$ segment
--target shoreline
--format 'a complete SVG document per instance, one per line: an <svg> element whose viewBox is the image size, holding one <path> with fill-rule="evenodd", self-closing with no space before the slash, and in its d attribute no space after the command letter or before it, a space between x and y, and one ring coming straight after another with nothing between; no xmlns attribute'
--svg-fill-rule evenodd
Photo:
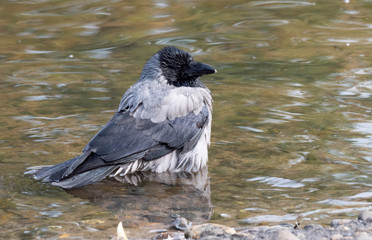
<svg viewBox="0 0 372 240"><path fill-rule="evenodd" d="M372 210L362 210L356 219L333 219L329 225L330 226L323 226L319 224L310 224L303 226L300 225L284 224L272 226L262 226L248 227L243 230L237 230L231 227L224 226L219 224L209 223L202 224L188 227L184 225L184 231L168 231L149 237L154 240L167 239L180 240L191 239L210 240L215 239L226 240L230 239L239 240L252 240L259 239L282 240L324 240L328 239L337 240L365 240L372 239ZM182 225L181 228L175 225L178 229L182 229Z"/></svg>

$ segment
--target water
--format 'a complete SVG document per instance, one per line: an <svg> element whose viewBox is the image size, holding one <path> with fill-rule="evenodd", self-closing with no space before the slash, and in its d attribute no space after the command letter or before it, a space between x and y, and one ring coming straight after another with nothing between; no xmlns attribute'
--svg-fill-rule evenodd
<svg viewBox="0 0 372 240"><path fill-rule="evenodd" d="M65 1L31 0L27 1L4 1L0 3L0 84L1 88L0 143L0 227L3 237L27 239L41 238L54 239L59 237L107 239L115 235L117 222L122 221L129 237L139 238L151 235L149 231L166 228L170 225L170 214L180 214L198 223L209 221L237 227L262 224L293 223L301 217L303 224L313 223L328 224L331 218L354 218L360 210L370 207L372 196L372 79L372 27L369 16L372 9L371 1L151 1ZM27 167L61 162L77 155L94 134L111 118L125 90L137 80L142 66L150 56L165 45L173 45L193 53L196 59L216 67L219 74L203 77L203 82L212 90L214 99L213 127L208 171L195 176L166 176L167 181L145 180L136 186L110 180L88 187L67 192L33 180L22 174Z"/></svg>

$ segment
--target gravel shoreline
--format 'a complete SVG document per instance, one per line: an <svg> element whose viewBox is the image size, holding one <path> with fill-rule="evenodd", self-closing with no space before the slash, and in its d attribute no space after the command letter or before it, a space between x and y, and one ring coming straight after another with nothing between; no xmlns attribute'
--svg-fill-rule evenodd
<svg viewBox="0 0 372 240"><path fill-rule="evenodd" d="M247 229L237 231L233 228L211 223L207 223L186 228L183 232L167 232L159 234L151 238L155 240L162 239L177 239L182 240L189 239L212 240L212 239L225 240L231 239L236 240L256 240L260 239L277 240L325 240L329 239L334 240L365 240L372 239L372 210L363 210L356 219L335 219L331 221L330 226L324 226L317 224L311 224L303 226L294 226L289 224L285 225L248 227Z"/></svg>

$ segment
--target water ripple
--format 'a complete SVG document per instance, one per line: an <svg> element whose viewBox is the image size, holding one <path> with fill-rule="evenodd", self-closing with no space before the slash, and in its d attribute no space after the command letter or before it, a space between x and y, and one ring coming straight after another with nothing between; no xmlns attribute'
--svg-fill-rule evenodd
<svg viewBox="0 0 372 240"><path fill-rule="evenodd" d="M27 54L43 54L54 53L55 51L38 50L32 50L26 49L24 52Z"/></svg>
<svg viewBox="0 0 372 240"><path fill-rule="evenodd" d="M294 159L290 159L288 163L289 163L290 166L295 165L302 162L306 160L306 156L310 153L309 152L305 152L301 154L297 154L297 157Z"/></svg>
<svg viewBox="0 0 372 240"><path fill-rule="evenodd" d="M361 192L363 193L359 193L355 195L347 197L345 197L351 199L360 198L371 198L372 196L372 192Z"/></svg>
<svg viewBox="0 0 372 240"><path fill-rule="evenodd" d="M270 222L284 222L293 221L297 219L298 215L292 214L288 214L286 215L261 215L248 218L241 220L241 222L248 223L253 223Z"/></svg>
<svg viewBox="0 0 372 240"><path fill-rule="evenodd" d="M149 32L150 35L154 35L168 33L178 31L178 28L164 27L166 28L159 28L151 29Z"/></svg>
<svg viewBox="0 0 372 240"><path fill-rule="evenodd" d="M96 59L108 59L112 53L112 50L116 48L114 47L109 47L107 48L103 48L91 50L86 51L82 52L88 56L88 57Z"/></svg>
<svg viewBox="0 0 372 240"><path fill-rule="evenodd" d="M318 201L318 203L322 204L326 204L338 206L348 206L365 205L371 205L371 203L369 202L363 202L349 201L333 199L325 199L327 200Z"/></svg>
<svg viewBox="0 0 372 240"><path fill-rule="evenodd" d="M288 8L306 6L312 6L316 4L314 3L313 3L305 1L279 1L281 0L273 1L266 1L262 0L264 1L254 1L250 3L250 5L255 6L261 6L265 8L271 9Z"/></svg>
<svg viewBox="0 0 372 240"><path fill-rule="evenodd" d="M285 25L290 23L290 21L288 20L275 19L272 19L268 20L246 20L238 22L234 24L233 23L233 27L238 28L257 28L272 27Z"/></svg>
<svg viewBox="0 0 372 240"><path fill-rule="evenodd" d="M369 68L356 68L351 70L351 72L355 74L362 75L366 74L371 75L372 73L372 67L367 67ZM369 86L371 86L370 84Z"/></svg>
<svg viewBox="0 0 372 240"><path fill-rule="evenodd" d="M366 112L370 113L372 111L372 107L365 106L359 103L351 102L352 101L347 101L343 99L339 98L336 98L336 100L347 105L356 106L363 109L367 110Z"/></svg>
<svg viewBox="0 0 372 240"><path fill-rule="evenodd" d="M355 213L360 212L364 210L369 210L371 209L368 205L368 207L351 208L340 209L332 210L331 210L327 213L332 214L336 214L349 213L353 212Z"/></svg>
<svg viewBox="0 0 372 240"><path fill-rule="evenodd" d="M165 38L162 38L156 41L156 44L159 45L171 45L183 48L185 48L191 51L195 51L195 47L196 46L192 45L198 41L195 39L180 37L169 37Z"/></svg>
<svg viewBox="0 0 372 240"><path fill-rule="evenodd" d="M109 97L93 97L89 99L95 100L99 100L104 101L110 100L113 98Z"/></svg>
<svg viewBox="0 0 372 240"><path fill-rule="evenodd" d="M79 114L73 114L69 115L65 115L54 117L39 117L28 115L17 116L13 117L14 119L24 121L31 121L35 119L46 120L58 120L73 117L79 116Z"/></svg>
<svg viewBox="0 0 372 240"><path fill-rule="evenodd" d="M290 112L274 109L268 109L270 110L270 114L275 115L281 117L286 120L288 120L303 121L298 119L293 118L296 116L300 116L304 114Z"/></svg>
<svg viewBox="0 0 372 240"><path fill-rule="evenodd" d="M97 34L98 32L99 34L100 27L97 25L101 23L87 23L89 24L85 24L75 27L76 28L80 28L85 29L77 34L79 36L92 36Z"/></svg>
<svg viewBox="0 0 372 240"><path fill-rule="evenodd" d="M63 2L60 4L51 5L46 7L25 12L22 13L23 16L29 16L50 17L54 17L79 14L80 15L84 14L107 15L111 15L111 13L107 12L108 8L104 6L94 7L90 7L90 1L81 1L79 2Z"/></svg>
<svg viewBox="0 0 372 240"><path fill-rule="evenodd" d="M363 122L359 123L355 123L353 126L355 131L356 131L363 134L372 134L372 122Z"/></svg>
<svg viewBox="0 0 372 240"><path fill-rule="evenodd" d="M353 126L353 131L357 132L364 135L364 137L354 138L350 138L349 140L353 142L354 145L359 146L365 148L372 148L372 122L360 122L358 123L354 123ZM368 154L365 158L365 159L369 159L372 157L372 153L365 152Z"/></svg>
<svg viewBox="0 0 372 240"><path fill-rule="evenodd" d="M354 86L345 90L339 92L339 95L342 96L353 96L360 95L357 97L362 98L370 98L368 97L372 96L372 92L368 91L364 91L359 87L363 87L362 84L357 84L360 86ZM371 88L372 90L372 86L366 86L367 88ZM372 85L372 81L368 81L371 82Z"/></svg>
<svg viewBox="0 0 372 240"><path fill-rule="evenodd" d="M62 97L62 95L40 95L36 96L28 96L23 99L26 101L39 101L50 100L54 100L61 99Z"/></svg>
<svg viewBox="0 0 372 240"><path fill-rule="evenodd" d="M254 132L259 133L264 132L264 130L259 129L251 127L245 126L238 126L238 128Z"/></svg>
<svg viewBox="0 0 372 240"><path fill-rule="evenodd" d="M299 183L295 181L290 179L286 179L277 177L268 177L264 176L266 177L257 177L245 180L250 182L254 181L258 181L261 183L265 183L270 185L274 187L287 188L300 188L306 186L302 183Z"/></svg>
<svg viewBox="0 0 372 240"><path fill-rule="evenodd" d="M333 20L334 26L315 26L318 28L332 29L347 30L365 30L370 29L372 28L372 24L368 24L359 22L351 21L347 21L335 20L334 22Z"/></svg>
<svg viewBox="0 0 372 240"><path fill-rule="evenodd" d="M351 44L356 45L364 45L368 44L368 45L372 43L372 38L328 38L324 41L320 40L319 42L327 42L331 44L343 43L347 46L350 46Z"/></svg>
<svg viewBox="0 0 372 240"><path fill-rule="evenodd" d="M263 208L259 208L251 207L252 208L247 208L243 209L244 211L257 212L267 212L268 210Z"/></svg>
<svg viewBox="0 0 372 240"><path fill-rule="evenodd" d="M307 91L296 89L292 89L294 90L287 90L286 95L290 97L294 97L304 99L311 96L310 95Z"/></svg>
<svg viewBox="0 0 372 240"><path fill-rule="evenodd" d="M44 216L54 218L60 217L63 213L62 211L41 211L38 213L42 216Z"/></svg>

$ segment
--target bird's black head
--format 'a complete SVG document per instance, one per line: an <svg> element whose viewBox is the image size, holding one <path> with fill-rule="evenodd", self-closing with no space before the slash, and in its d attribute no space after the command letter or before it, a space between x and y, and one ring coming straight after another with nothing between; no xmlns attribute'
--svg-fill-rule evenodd
<svg viewBox="0 0 372 240"><path fill-rule="evenodd" d="M216 71L214 68L203 63L195 62L190 54L186 52L175 47L166 47L158 52L159 56L160 66L163 74L167 80L169 85L173 85L177 87L184 86L195 87L201 84L197 81L200 76L208 74L215 73Z"/></svg>

